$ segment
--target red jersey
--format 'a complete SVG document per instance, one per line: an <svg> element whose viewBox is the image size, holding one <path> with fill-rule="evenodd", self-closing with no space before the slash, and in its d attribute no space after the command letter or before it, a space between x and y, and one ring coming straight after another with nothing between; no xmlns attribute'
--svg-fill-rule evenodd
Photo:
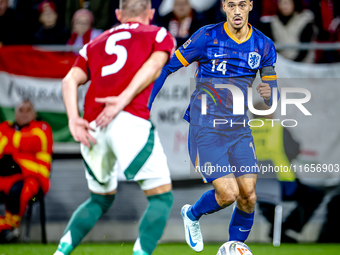
<svg viewBox="0 0 340 255"><path fill-rule="evenodd" d="M146 25L136 22L128 22L106 31L89 43L84 46L80 51L80 55L75 62L74 66L81 68L88 76L91 81L89 88L85 97L84 108L84 118L90 122L96 119L106 105L95 102L95 98L100 97L117 96L122 93L129 84L137 72L149 58L153 52L160 51L167 52L170 57L175 49L175 39L165 30L167 29L151 25ZM147 106L153 85L152 83L136 96L123 110L142 118L148 119L150 114Z"/></svg>

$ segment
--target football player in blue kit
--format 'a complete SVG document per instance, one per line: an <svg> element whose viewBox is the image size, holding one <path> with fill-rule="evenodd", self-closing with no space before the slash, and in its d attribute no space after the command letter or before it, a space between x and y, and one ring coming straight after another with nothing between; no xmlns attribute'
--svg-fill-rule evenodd
<svg viewBox="0 0 340 255"><path fill-rule="evenodd" d="M193 62L198 62L198 67L196 73L196 88L191 97L190 104L184 118L190 123L189 130L189 151L192 164L197 166L204 182L212 182L214 189L205 192L194 205L184 205L181 211L184 222L186 241L194 251L199 252L203 250L203 240L198 220L204 214L210 214L229 206L236 201L236 206L229 227L229 241L238 241L243 242L247 239L253 224L256 199L255 189L258 170L254 144L246 113L248 109L247 91L252 85L256 75L259 70L262 81L255 89L269 106L277 100L277 95L273 93L273 88L277 88L276 74L274 66L276 59L276 52L273 42L259 31L248 23L248 16L253 7L253 1L247 0L222 0L223 8L227 15L227 22L210 25L201 28L183 45L176 51L169 64L163 68L161 75L155 83L151 97L149 107L165 81L168 75ZM237 100L244 100L244 109L242 114L233 114L234 107Z"/></svg>

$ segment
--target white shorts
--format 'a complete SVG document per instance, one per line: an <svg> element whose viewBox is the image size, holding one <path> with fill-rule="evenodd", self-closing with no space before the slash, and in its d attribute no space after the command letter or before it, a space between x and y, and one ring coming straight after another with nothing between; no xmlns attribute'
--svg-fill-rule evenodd
<svg viewBox="0 0 340 255"><path fill-rule="evenodd" d="M95 121L90 122L90 126L96 131L89 131L90 135L93 136L97 143L89 148L81 144L81 153L84 159L86 176L90 190L97 193L107 193L116 189L118 184L118 176L123 176L124 179L138 181L143 191L163 185L171 183L170 174L168 167L166 158L157 132L151 122L124 111L122 111L110 122L108 126L102 129L96 126Z"/></svg>

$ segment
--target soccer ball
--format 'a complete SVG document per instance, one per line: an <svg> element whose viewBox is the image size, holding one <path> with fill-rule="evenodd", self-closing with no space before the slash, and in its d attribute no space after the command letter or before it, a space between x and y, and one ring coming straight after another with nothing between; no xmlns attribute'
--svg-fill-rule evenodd
<svg viewBox="0 0 340 255"><path fill-rule="evenodd" d="M241 242L237 241L231 241L224 243L219 249L216 255L252 255L252 253L249 247L245 244Z"/></svg>

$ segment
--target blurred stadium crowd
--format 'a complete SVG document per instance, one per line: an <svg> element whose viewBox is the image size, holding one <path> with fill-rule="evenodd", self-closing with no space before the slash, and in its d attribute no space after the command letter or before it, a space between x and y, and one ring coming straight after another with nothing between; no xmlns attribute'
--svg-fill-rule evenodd
<svg viewBox="0 0 340 255"><path fill-rule="evenodd" d="M0 45L36 44L51 45L70 45L81 46L97 36L105 30L118 24L114 11L119 7L119 0L53 0L48 1L36 0L0 0ZM335 0L256 0L250 16L250 24L262 31L276 43L291 44L314 42L340 42L340 2ZM184 43L196 30L205 25L225 21L225 17L220 0L199 0L195 1L185 0L152 0L153 7L157 10L152 24L165 27L177 40L178 47ZM279 51L285 57L294 61L312 63L331 63L340 61L340 51L318 51L290 49Z"/></svg>

